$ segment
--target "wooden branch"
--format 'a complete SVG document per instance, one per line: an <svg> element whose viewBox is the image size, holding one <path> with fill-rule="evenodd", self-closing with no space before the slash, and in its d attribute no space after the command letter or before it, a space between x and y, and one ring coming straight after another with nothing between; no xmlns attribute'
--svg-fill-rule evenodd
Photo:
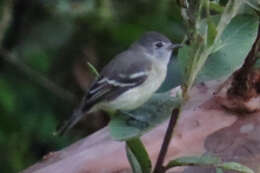
<svg viewBox="0 0 260 173"><path fill-rule="evenodd" d="M213 93L222 81L213 81L198 85L191 90L190 100L184 107L173 136L166 158L166 162L176 157L198 155L209 153L216 155L227 161L234 161L242 163L255 170L256 173L260 173L260 168L259 164L260 160L260 112L249 114L241 115L229 112L222 108L217 102L217 98ZM90 136L81 140L70 146L64 149L48 155L40 162L23 171L22 173L95 173L103 172L108 173L118 172L131 172L129 164L127 160L124 148L124 143L112 140L108 132L108 128L104 128ZM166 122L144 135L142 139L145 145L154 165L160 149L162 141L168 122ZM211 172L209 168L189 167L187 168L175 168L170 171L174 173L180 173L185 169L185 173L206 173Z"/></svg>

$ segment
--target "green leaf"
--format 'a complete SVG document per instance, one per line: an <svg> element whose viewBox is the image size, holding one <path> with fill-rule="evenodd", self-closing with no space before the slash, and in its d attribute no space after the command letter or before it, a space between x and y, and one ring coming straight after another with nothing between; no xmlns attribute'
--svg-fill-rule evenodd
<svg viewBox="0 0 260 173"><path fill-rule="evenodd" d="M126 144L127 156L132 168L133 172L136 173L150 173L151 171L152 164L148 154L143 144L139 138L134 138L127 141L126 140Z"/></svg>
<svg viewBox="0 0 260 173"><path fill-rule="evenodd" d="M222 163L217 165L217 167L221 168L225 170L229 170L234 171L245 173L253 173L255 172L251 169L238 163L234 162L225 162L227 163Z"/></svg>
<svg viewBox="0 0 260 173"><path fill-rule="evenodd" d="M116 140L127 140L134 137L141 136L145 132L150 129L156 126L165 120L171 115L171 111L177 106L178 106L180 102L180 98L176 97L170 96L170 92L166 92L164 93L160 93L154 94L150 100L138 109L128 112L123 112L116 114L118 115L113 116L109 124L109 128L111 136Z"/></svg>
<svg viewBox="0 0 260 173"><path fill-rule="evenodd" d="M216 173L224 173L222 169L220 168L216 168Z"/></svg>
<svg viewBox="0 0 260 173"><path fill-rule="evenodd" d="M181 74L183 76L183 80L186 81L188 78L189 71L191 67L192 62L191 58L193 53L193 49L189 46L185 45L179 50L178 55L178 61L176 62L180 68Z"/></svg>
<svg viewBox="0 0 260 173"><path fill-rule="evenodd" d="M99 77L99 74L97 69L89 62L87 62L87 66L88 65L91 72L97 77Z"/></svg>
<svg viewBox="0 0 260 173"><path fill-rule="evenodd" d="M139 164L134 154L130 149L130 148L126 146L126 152L128 160L132 169L133 173L140 173L138 172L142 173L142 171L140 163Z"/></svg>
<svg viewBox="0 0 260 173"><path fill-rule="evenodd" d="M224 31L220 42L221 43L217 45L221 48L218 51L210 55L207 60L204 66L198 75L197 82L205 81L220 78L220 77L229 75L242 65L256 38L257 32L258 30L259 18L255 16L247 15L241 15L234 18Z"/></svg>
<svg viewBox="0 0 260 173"><path fill-rule="evenodd" d="M169 168L175 167L178 166L206 166L219 164L221 161L218 157L208 156L210 155L207 155L203 156L190 156L178 158L169 162L166 167Z"/></svg>
<svg viewBox="0 0 260 173"><path fill-rule="evenodd" d="M198 75L196 82L200 82L210 80L217 79L224 76L228 76L241 66L244 60L251 48L256 38L259 23L259 19L257 16L249 15L239 15L232 19L232 20L225 29L219 41L215 43L214 48L211 53ZM184 79L187 79L187 71L191 69L191 59L194 55L194 50L198 49L196 48L188 46L184 46L183 48L179 50L178 59L178 63L181 68L181 73L184 77ZM212 36L208 36L211 41L215 34L213 23L212 22L212 26L208 26ZM217 16L212 19L217 21Z"/></svg>
<svg viewBox="0 0 260 173"><path fill-rule="evenodd" d="M210 2L210 9L211 11L215 11L219 13L222 13L224 11L224 7L222 7L219 3L212 1L214 2Z"/></svg>
<svg viewBox="0 0 260 173"><path fill-rule="evenodd" d="M221 159L217 157L208 155L204 155L206 156L191 156L178 158L169 162L166 167L167 169L172 168L178 166L209 166L216 167L216 171L217 173L221 173L224 171L221 169L227 170L236 171L244 173L254 173L254 171L247 167L235 162L225 162L223 163Z"/></svg>

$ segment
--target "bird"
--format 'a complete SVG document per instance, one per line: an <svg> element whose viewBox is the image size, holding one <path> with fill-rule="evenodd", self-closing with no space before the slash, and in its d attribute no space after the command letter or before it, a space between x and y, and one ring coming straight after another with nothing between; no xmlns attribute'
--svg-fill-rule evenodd
<svg viewBox="0 0 260 173"><path fill-rule="evenodd" d="M65 134L79 121L86 115L99 110L110 111L128 111L136 109L145 103L158 89L166 78L167 71L167 67L174 49L181 47L181 44L174 44L164 35L158 32L150 31L151 32L146 32L136 41L131 44L128 49L118 54L102 69L98 78L93 81L77 109L73 113L70 119L56 132L61 135Z"/></svg>

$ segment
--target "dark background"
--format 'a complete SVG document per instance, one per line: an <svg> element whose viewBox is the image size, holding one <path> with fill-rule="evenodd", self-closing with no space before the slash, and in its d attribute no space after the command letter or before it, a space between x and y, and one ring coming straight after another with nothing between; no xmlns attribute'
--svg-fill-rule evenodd
<svg viewBox="0 0 260 173"><path fill-rule="evenodd" d="M181 42L185 33L185 26L182 22L180 9L175 0L57 0L28 0L22 1L0 0L0 7L0 114L0 172L18 172L39 160L48 152L58 150L106 125L109 118L101 112L89 117L77 125L67 136L61 137L51 135L63 120L67 119L80 100L94 76L86 65L89 61L99 70L114 56L125 49L144 32L153 30L165 34L174 42ZM171 68L166 82L161 90L167 90L176 84L175 68Z"/></svg>

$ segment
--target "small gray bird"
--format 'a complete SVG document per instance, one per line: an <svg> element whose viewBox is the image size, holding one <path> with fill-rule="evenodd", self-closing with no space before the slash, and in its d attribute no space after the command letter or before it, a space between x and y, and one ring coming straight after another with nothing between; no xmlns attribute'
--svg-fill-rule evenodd
<svg viewBox="0 0 260 173"><path fill-rule="evenodd" d="M174 44L165 36L157 32L146 32L140 39L135 42L125 51L119 54L104 67L100 74L99 78L92 83L89 90L83 99L79 108L75 110L72 116L58 132L59 134L63 134L75 125L85 114L98 110L103 110L114 111L118 110L125 111L135 109L145 103L155 92L161 85L165 79L167 71L167 66L174 48L180 47L180 44Z"/></svg>

